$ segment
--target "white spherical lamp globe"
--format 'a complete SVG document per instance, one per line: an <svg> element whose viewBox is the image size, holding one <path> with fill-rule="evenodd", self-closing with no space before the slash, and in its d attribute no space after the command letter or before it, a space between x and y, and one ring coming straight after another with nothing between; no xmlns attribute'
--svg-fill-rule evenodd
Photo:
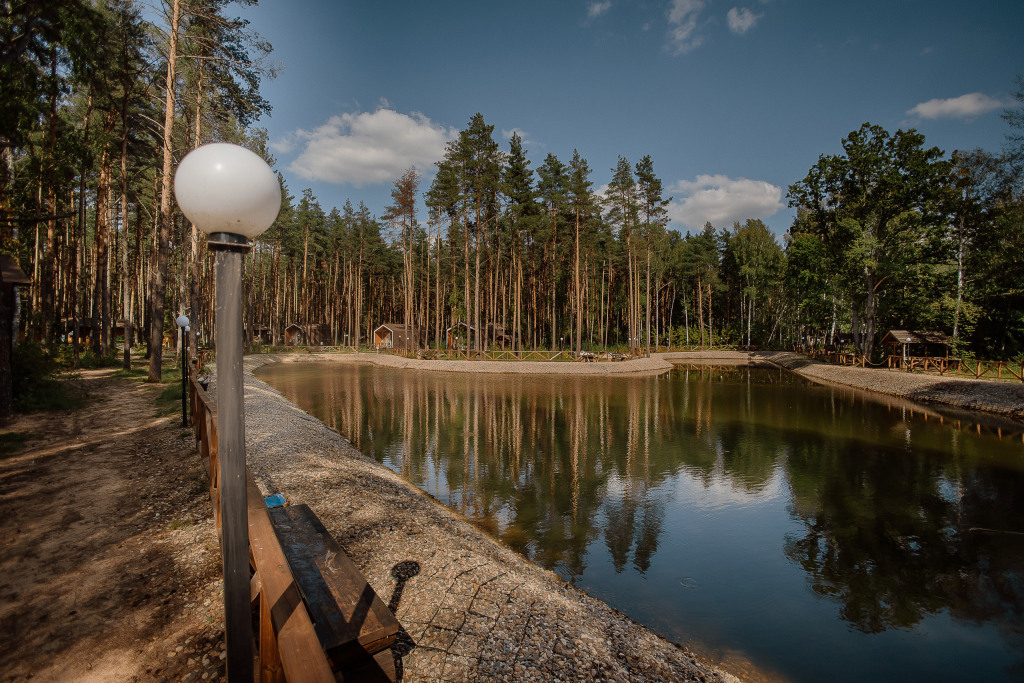
<svg viewBox="0 0 1024 683"><path fill-rule="evenodd" d="M187 316L181 314L176 320L176 325L183 328L188 326L190 321Z"/></svg>
<svg viewBox="0 0 1024 683"><path fill-rule="evenodd" d="M229 233L253 239L269 228L278 215L281 204L281 189L277 177L264 160L253 152L240 146L226 143L212 143L200 147L187 154L178 167L174 182L174 192L182 213L206 234Z"/></svg>

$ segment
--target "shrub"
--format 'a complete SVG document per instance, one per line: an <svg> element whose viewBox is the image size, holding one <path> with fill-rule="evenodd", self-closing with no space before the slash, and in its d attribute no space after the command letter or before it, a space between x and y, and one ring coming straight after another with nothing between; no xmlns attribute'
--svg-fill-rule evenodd
<svg viewBox="0 0 1024 683"><path fill-rule="evenodd" d="M12 359L12 382L14 405L15 410L19 412L29 412L39 410L73 410L79 408L84 402L82 398L69 392L66 384L53 376L60 368L56 359L36 342L26 341L13 348Z"/></svg>

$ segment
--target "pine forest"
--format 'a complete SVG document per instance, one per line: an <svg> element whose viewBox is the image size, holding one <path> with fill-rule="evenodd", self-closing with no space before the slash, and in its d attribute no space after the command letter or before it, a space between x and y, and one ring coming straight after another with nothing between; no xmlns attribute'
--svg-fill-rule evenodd
<svg viewBox="0 0 1024 683"><path fill-rule="evenodd" d="M391 204L376 216L356 197L339 207L324 207L310 189L291 188L282 173L283 205L276 223L255 241L245 260L245 328L249 343L282 344L287 326L298 326L311 344L367 346L377 325L392 322L413 331L412 346L444 349L459 322L481 332L469 344L474 348L652 351L656 348L740 345L781 348L812 341L831 344L843 337L866 356L878 353L878 337L889 329L940 330L954 340L959 353L996 360L1024 357L1024 199L1020 176L1024 157L1024 109L1006 109L1007 141L1004 150L939 151L913 129L892 131L867 123L853 132L837 131L844 152L821 157L787 192L797 218L781 238L757 218L685 232L669 227L669 202L652 153L625 149L614 166L596 173L585 157L587 140L562 141L581 151L532 161L518 135L500 145L483 114L473 113L432 169L410 168L393 183ZM266 133L255 124L272 110L259 85L275 75L270 45L231 15L225 0L161 0L156 21L134 0L23 0L4 3L0 26L0 221L0 252L12 257L31 280L14 301L15 337L72 355L115 356L127 341L150 359L150 379L158 379L176 316L188 310L196 344L213 346L213 268L203 235L178 212L171 190L175 166L188 151L211 141L237 142L274 164ZM1015 100L1024 104L1024 81L1018 79Z"/></svg>

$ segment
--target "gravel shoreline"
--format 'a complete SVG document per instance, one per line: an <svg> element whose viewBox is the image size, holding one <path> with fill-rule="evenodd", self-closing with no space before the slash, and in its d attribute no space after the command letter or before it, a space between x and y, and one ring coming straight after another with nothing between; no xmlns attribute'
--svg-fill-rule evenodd
<svg viewBox="0 0 1024 683"><path fill-rule="evenodd" d="M308 503L385 602L389 603L405 630L396 648L397 664L405 681L472 681L484 679L508 681L739 681L691 652L660 637L485 535L460 515L443 506L351 446L344 438L307 414L251 373L256 368L271 362L325 360L313 355L297 357L245 356L246 447L249 466L265 493L281 492L294 504ZM642 363L545 363L573 368L624 367L638 372L665 371L652 358ZM388 359L417 363L393 357L362 354L358 360Z"/></svg>
<svg viewBox="0 0 1024 683"><path fill-rule="evenodd" d="M923 403L940 404L956 408L989 413L1017 420L1024 420L1024 384L1015 382L965 378L954 378L867 368L836 366L812 360L800 354L783 352L762 352L751 354L751 358L759 362L766 362L783 367L814 381L825 383L833 383L904 398Z"/></svg>

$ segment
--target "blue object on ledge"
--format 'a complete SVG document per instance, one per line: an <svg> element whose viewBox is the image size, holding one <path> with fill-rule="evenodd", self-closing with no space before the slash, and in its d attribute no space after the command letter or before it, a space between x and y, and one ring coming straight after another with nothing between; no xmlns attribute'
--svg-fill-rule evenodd
<svg viewBox="0 0 1024 683"><path fill-rule="evenodd" d="M277 493L264 498L266 506L271 509L284 506L288 503L284 495L283 494Z"/></svg>

